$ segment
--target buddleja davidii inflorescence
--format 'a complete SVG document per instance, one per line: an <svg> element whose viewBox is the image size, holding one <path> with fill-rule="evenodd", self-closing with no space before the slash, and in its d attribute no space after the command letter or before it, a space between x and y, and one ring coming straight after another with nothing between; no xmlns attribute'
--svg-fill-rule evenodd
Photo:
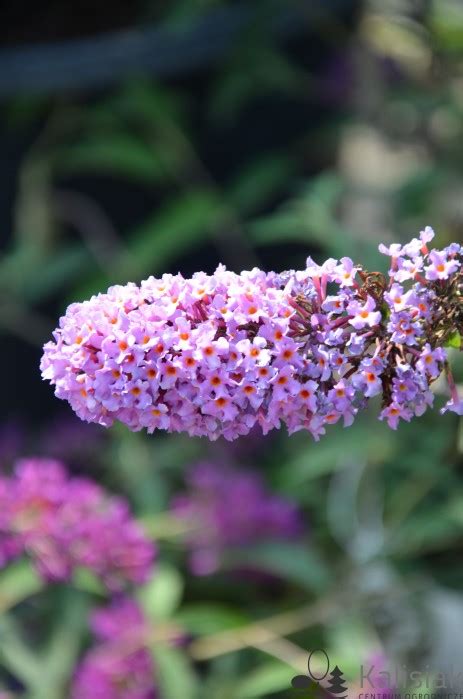
<svg viewBox="0 0 463 699"><path fill-rule="evenodd" d="M427 249L435 233L428 227L407 245L380 246L380 251L392 258L388 276L367 272L349 258L330 259L320 266L308 258L306 269L278 274L254 269L237 275L220 266L212 276L199 272L190 279L166 273L160 280L152 277L138 285L115 286L83 303L71 304L45 350L41 365L43 377L53 383L57 397L67 399L80 418L109 426L117 419L133 430L164 430L232 440L259 425L264 433L285 423L290 433L307 428L317 440L325 431L325 426L342 420L347 427L372 396L382 395L381 417L394 429L400 422L421 414L434 402L430 386L445 368L452 396L444 408L462 414L463 407L448 367L446 346L459 346L463 328L461 246L454 243L443 250Z"/></svg>

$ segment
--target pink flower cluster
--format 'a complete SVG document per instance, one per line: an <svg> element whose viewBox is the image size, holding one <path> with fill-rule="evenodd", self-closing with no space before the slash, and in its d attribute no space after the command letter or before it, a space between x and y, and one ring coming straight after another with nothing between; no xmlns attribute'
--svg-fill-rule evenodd
<svg viewBox="0 0 463 699"><path fill-rule="evenodd" d="M69 579L77 567L85 567L99 577L110 590L120 590L126 583L142 584L151 572L155 552L152 543L146 538L136 522L131 516L126 503L121 499L108 496L102 488L88 479L69 477L61 462L43 459L25 459L17 463L14 473L11 477L0 477L0 567L5 566L11 559L27 554L43 578L56 581Z"/></svg>
<svg viewBox="0 0 463 699"><path fill-rule="evenodd" d="M240 470L208 462L202 462L193 466L188 472L188 491L176 496L172 504L173 515L187 525L188 531L186 541L190 554L190 568L195 575L204 575L212 573L219 569L228 551L272 540L294 540L300 538L304 531L302 513L289 501L268 491L258 473Z"/></svg>
<svg viewBox="0 0 463 699"><path fill-rule="evenodd" d="M160 279L150 278L139 285L115 286L83 303L71 304L54 335L55 340L46 344L41 364L42 376L54 385L57 397L67 399L80 418L109 426L117 419L133 430L163 430L231 440L260 425L264 433L285 423L290 433L307 428L317 440L329 425L341 420L348 426L370 397L381 395L384 403L380 417L395 429L399 420L422 414L433 401L430 384L441 372L446 360L445 344L452 333L463 329L461 257L463 249L456 243L439 252L426 247L434 234L429 227L407 245L380 246L381 251L391 256L389 280L379 273L368 273L346 257L319 265L308 258L306 270L274 274L255 269L237 275L220 266L212 276L197 272L191 279L166 274ZM461 402L453 395L447 409L461 411Z"/></svg>
<svg viewBox="0 0 463 699"><path fill-rule="evenodd" d="M109 607L95 611L91 619L91 628L99 643L90 649L76 671L71 690L71 699L156 699L157 695L155 685L153 661L146 640L149 630L141 610L131 598L115 599Z"/></svg>

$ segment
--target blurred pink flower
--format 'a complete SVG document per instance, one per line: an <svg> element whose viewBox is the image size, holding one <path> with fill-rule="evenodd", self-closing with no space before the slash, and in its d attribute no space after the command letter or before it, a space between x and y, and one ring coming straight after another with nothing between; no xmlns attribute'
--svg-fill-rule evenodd
<svg viewBox="0 0 463 699"><path fill-rule="evenodd" d="M151 571L156 549L130 514L127 504L123 499L110 496L97 484L88 479L69 477L62 463L44 459L26 459L18 462L12 477L0 479L0 565L6 565L7 561L24 553L29 557L40 573L46 580L64 580L69 578L77 567L84 566L102 579L109 589L118 589L127 583L143 583Z"/></svg>

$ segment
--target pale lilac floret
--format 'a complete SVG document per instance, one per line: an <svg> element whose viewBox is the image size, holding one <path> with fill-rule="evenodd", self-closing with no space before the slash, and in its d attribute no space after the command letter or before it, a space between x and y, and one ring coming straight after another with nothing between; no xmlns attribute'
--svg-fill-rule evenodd
<svg viewBox="0 0 463 699"><path fill-rule="evenodd" d="M365 303L361 303L357 301L354 301L350 303L347 309L348 312L351 317L349 320L350 324L357 330L361 330L365 327L372 327L378 324L381 320L381 313L376 310L376 304L374 300L371 296L368 296Z"/></svg>
<svg viewBox="0 0 463 699"><path fill-rule="evenodd" d="M405 291L402 285L397 283L393 283L389 291L385 293L384 297L392 309L396 312L403 310L408 306L415 302L415 295L414 290Z"/></svg>
<svg viewBox="0 0 463 699"><path fill-rule="evenodd" d="M379 394L382 390L381 372L383 367L381 361L370 358L363 360L357 372L353 374L352 381L354 386L361 391L363 395L369 398Z"/></svg>
<svg viewBox="0 0 463 699"><path fill-rule="evenodd" d="M428 374L433 378L437 378L440 374L442 370L442 365L446 359L446 353L444 349L440 348L432 349L429 343L426 343L423 348L417 363L417 369L424 374Z"/></svg>
<svg viewBox="0 0 463 699"><path fill-rule="evenodd" d="M447 254L436 250L432 250L429 255L429 259L431 264L425 267L426 279L431 280L445 280L449 278L449 276L456 272L460 266L460 264L455 258L448 258Z"/></svg>
<svg viewBox="0 0 463 699"><path fill-rule="evenodd" d="M406 281L415 279L417 275L421 274L424 261L422 257L417 256L411 259L403 258L398 258L397 269L395 270L391 270L390 276L392 276L396 281L401 283Z"/></svg>
<svg viewBox="0 0 463 699"><path fill-rule="evenodd" d="M358 270L358 265L356 267L350 257L344 257L340 259L340 264L334 267L334 280L338 282L341 287L350 287L355 285L355 277Z"/></svg>
<svg viewBox="0 0 463 699"><path fill-rule="evenodd" d="M461 416L463 415L463 397L457 401L452 399L447 402L445 406L441 410L442 414L448 411L453 412Z"/></svg>
<svg viewBox="0 0 463 699"><path fill-rule="evenodd" d="M419 238L415 238L407 244L402 248L402 255L408 256L412 258L417 258L421 254L427 254L428 252L427 243L434 239L435 233L431 227L427 226L424 230L420 232Z"/></svg>
<svg viewBox="0 0 463 699"><path fill-rule="evenodd" d="M395 258L400 256L402 252L402 245L394 243L387 246L383 243L379 243L378 250L383 254Z"/></svg>
<svg viewBox="0 0 463 699"><path fill-rule="evenodd" d="M412 419L413 414L406 406L396 403L392 403L383 410L380 415L380 420L386 420L390 428L396 430L398 426L400 419L402 419L408 422Z"/></svg>

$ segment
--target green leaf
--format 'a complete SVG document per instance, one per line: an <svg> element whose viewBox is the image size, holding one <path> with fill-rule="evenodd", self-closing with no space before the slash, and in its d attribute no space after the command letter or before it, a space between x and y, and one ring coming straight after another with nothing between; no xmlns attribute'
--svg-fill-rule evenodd
<svg viewBox="0 0 463 699"><path fill-rule="evenodd" d="M93 266L93 260L87 249L82 245L68 245L42 261L39 267L32 270L26 275L22 275L22 287L21 291L23 298L35 303L48 297L59 289L69 284Z"/></svg>
<svg viewBox="0 0 463 699"><path fill-rule="evenodd" d="M286 155L274 154L268 154L254 161L244 169L229 187L228 198L232 206L236 207L241 213L253 212L259 207L265 204L270 197L284 186L294 171L294 161Z"/></svg>
<svg viewBox="0 0 463 699"><path fill-rule="evenodd" d="M148 128L152 131L160 126L168 125L172 128L183 127L185 108L183 104L184 100L179 94L149 80L129 80L118 92L105 102L106 109L121 116L127 122L134 123L139 127L142 123L145 128L144 134Z"/></svg>
<svg viewBox="0 0 463 699"><path fill-rule="evenodd" d="M173 619L187 631L195 635L206 635L227 630L238 628L249 622L249 618L239 610L216 604L197 604L183 607L177 613Z"/></svg>
<svg viewBox="0 0 463 699"><path fill-rule="evenodd" d="M282 491L299 499L304 494L301 489L314 479L320 478L344 468L347 456L349 462L359 457L372 463L381 463L392 454L395 446L394 435L377 420L375 416L370 413L359 417L356 423L347 429L340 424L335 425L330 428L330 437L313 446L305 435L295 436L293 448L287 459L286 468L278 473L274 484Z"/></svg>
<svg viewBox="0 0 463 699"><path fill-rule="evenodd" d="M106 596L106 589L97 577L88 569L84 567L79 567L74 571L72 583L75 588L95 595L102 596Z"/></svg>
<svg viewBox="0 0 463 699"><path fill-rule="evenodd" d="M156 668L156 680L160 687L162 699L195 699L198 695L198 682L190 661L182 650L162 645L158 645L153 648L153 655Z"/></svg>
<svg viewBox="0 0 463 699"><path fill-rule="evenodd" d="M60 604L55 607L56 623L50 639L42 658L42 687L48 689L47 696L64 696L66 686L76 664L81 646L82 638L88 627L88 601L86 595L76 593L76 591L69 588L63 591L63 597ZM55 691L59 688L59 692Z"/></svg>
<svg viewBox="0 0 463 699"><path fill-rule="evenodd" d="M37 573L32 566L27 560L22 560L10 565L0 573L0 613L3 613L17 604L37 593L43 589L44 584Z"/></svg>
<svg viewBox="0 0 463 699"><path fill-rule="evenodd" d="M138 598L147 617L154 621L170 618L173 613L179 606L183 591L183 580L177 569L165 563L159 564L158 565L150 581L139 590L138 594Z"/></svg>
<svg viewBox="0 0 463 699"><path fill-rule="evenodd" d="M451 52L461 51L463 44L463 9L459 0L439 0L439 2L432 3L431 26L434 37L438 42L440 48L446 51Z"/></svg>
<svg viewBox="0 0 463 699"><path fill-rule="evenodd" d="M270 694L291 688L291 679L296 674L293 668L284 663L276 661L270 661L263 664L244 677L238 684L234 699L252 699L256 697L266 697Z"/></svg>
<svg viewBox="0 0 463 699"><path fill-rule="evenodd" d="M124 176L154 182L163 180L167 174L162 159L143 141L128 133L114 133L85 141L62 150L59 154L59 165L61 170L74 172L85 171L93 171Z"/></svg>
<svg viewBox="0 0 463 699"><path fill-rule="evenodd" d="M238 550L229 555L226 562L232 567L243 566L274 574L285 580L291 581L311 591L323 591L330 583L330 576L325 564L321 560L313 549L308 545L285 542L271 542L257 546Z"/></svg>
<svg viewBox="0 0 463 699"><path fill-rule="evenodd" d="M292 241L305 243L310 242L318 242L331 256L340 257L345 253L345 242L346 236L352 238L348 231L338 223L336 211L339 200L344 188L344 184L337 173L324 172L306 184L298 196L284 204L280 209L270 215L264 216L253 221L248 224L251 237L254 242L260 245L267 245L281 242Z"/></svg>
<svg viewBox="0 0 463 699"><path fill-rule="evenodd" d="M38 688L42 672L42 666L39 660L22 638L21 630L17 624L14 616L3 613L0 616L0 665L8 669L11 674L22 681L27 688L34 689Z"/></svg>
<svg viewBox="0 0 463 699"><path fill-rule="evenodd" d="M461 336L459 332L455 330L447 339L445 346L450 348L461 349L462 344L462 340Z"/></svg>

